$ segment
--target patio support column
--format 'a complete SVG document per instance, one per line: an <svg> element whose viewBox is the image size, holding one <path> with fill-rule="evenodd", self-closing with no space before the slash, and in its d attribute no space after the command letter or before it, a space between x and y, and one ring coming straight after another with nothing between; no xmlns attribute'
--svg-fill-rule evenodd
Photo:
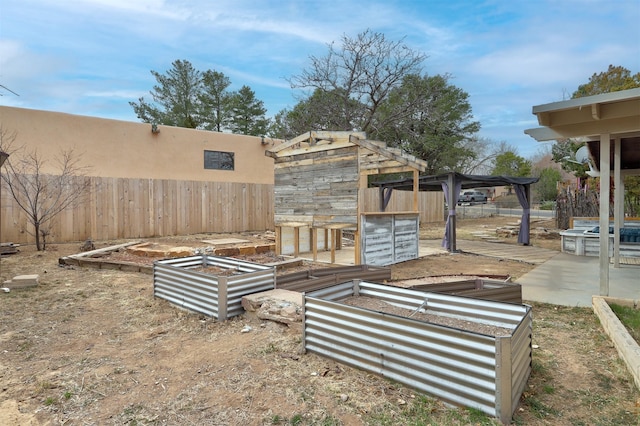
<svg viewBox="0 0 640 426"><path fill-rule="evenodd" d="M419 171L416 169L414 169L413 174L413 211L415 212L419 212L419 190L420 192L419 185Z"/></svg>
<svg viewBox="0 0 640 426"><path fill-rule="evenodd" d="M449 236L449 247L447 247L450 253L454 253L457 251L456 232L456 207L458 199L458 195L456 191L455 173L450 172L447 179L448 199L449 219L448 223L449 229L448 228Z"/></svg>
<svg viewBox="0 0 640 426"><path fill-rule="evenodd" d="M600 296L609 296L609 213L610 191L610 133L603 133L600 136L600 190L599 216L599 241L600 245L599 260L599 270Z"/></svg>
<svg viewBox="0 0 640 426"><path fill-rule="evenodd" d="M624 225L624 184L621 175L621 139L618 137L614 139L614 199L614 251L613 249L614 260L613 264L615 269L619 267L620 247L620 230Z"/></svg>

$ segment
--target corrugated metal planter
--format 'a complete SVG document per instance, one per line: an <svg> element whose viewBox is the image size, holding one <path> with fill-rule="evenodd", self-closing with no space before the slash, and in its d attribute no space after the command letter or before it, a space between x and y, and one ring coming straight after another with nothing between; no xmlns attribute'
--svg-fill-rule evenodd
<svg viewBox="0 0 640 426"><path fill-rule="evenodd" d="M153 272L154 280L154 297L162 298L178 306L213 317L221 321L245 313L241 303L242 297L248 294L274 289L275 275L275 267L225 257L202 255L193 256L171 259L161 260L154 262ZM228 275L213 275L209 273L196 271L194 268L216 267L229 270L234 272Z"/></svg>
<svg viewBox="0 0 640 426"><path fill-rule="evenodd" d="M339 283L356 279L379 282L391 279L391 269L386 267L382 267L367 265L357 265L353 266L348 266L325 268L313 269L301 271L280 275L276 277L276 288L293 291L302 292L307 292L335 285Z"/></svg>
<svg viewBox="0 0 640 426"><path fill-rule="evenodd" d="M356 280L306 294L304 298L304 334L303 339L305 350L351 366L373 372L421 391L454 405L471 407L496 417L504 423L509 423L531 371L532 353L532 318L530 306L505 303L437 293L426 292ZM369 296L415 312L425 308L429 314L509 329L508 335L493 336L358 307L347 305L339 301L354 296Z"/></svg>
<svg viewBox="0 0 640 426"><path fill-rule="evenodd" d="M476 278L477 279L461 279L460 281L430 284L416 284L411 286L412 289L423 291L438 292L462 296L474 297L482 299L504 302L522 304L522 290L520 284L496 280Z"/></svg>
<svg viewBox="0 0 640 426"><path fill-rule="evenodd" d="M397 213L361 213L361 235L360 239L361 249L361 263L370 265L385 266L419 258L419 213L411 212L399 212Z"/></svg>

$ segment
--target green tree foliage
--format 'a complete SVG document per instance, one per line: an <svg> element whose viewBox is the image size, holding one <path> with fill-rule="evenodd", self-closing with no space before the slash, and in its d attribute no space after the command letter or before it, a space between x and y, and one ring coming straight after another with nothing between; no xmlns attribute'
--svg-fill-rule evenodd
<svg viewBox="0 0 640 426"><path fill-rule="evenodd" d="M233 95L228 89L231 84L230 79L222 73L217 71L207 70L202 75L202 82L203 90L199 97L201 108L200 115L203 128L209 130L220 132L224 131L227 127L231 119L231 100Z"/></svg>
<svg viewBox="0 0 640 426"><path fill-rule="evenodd" d="M573 93L572 98L577 98L605 93L608 93L640 87L640 72L632 75L629 70L621 66L617 66L609 65L608 70L597 74L595 73L591 76L588 83L580 85L577 90Z"/></svg>
<svg viewBox="0 0 640 426"><path fill-rule="evenodd" d="M640 216L640 176L627 176L624 178L625 188L625 211L629 216L636 217Z"/></svg>
<svg viewBox="0 0 640 426"><path fill-rule="evenodd" d="M552 157L553 161L561 165L562 169L573 174L580 179L584 179L588 177L586 173L589 169L588 165L575 162L575 154L578 149L584 145L584 143L570 140L555 143L552 147Z"/></svg>
<svg viewBox="0 0 640 426"><path fill-rule="evenodd" d="M393 88L398 87L406 75L420 73L422 64L426 57L423 53L415 52L401 41L390 41L382 34L366 30L353 38L343 35L340 48L330 44L328 54L322 57L310 56L311 65L300 74L291 78L290 83L292 88L312 89L312 96L323 96L327 94L334 104L331 109L336 121L334 130L351 130L370 131L378 110Z"/></svg>
<svg viewBox="0 0 640 426"><path fill-rule="evenodd" d="M196 70L189 61L176 60L172 64L172 68L164 75L152 70L151 72L157 82L151 93L154 103L148 103L143 97L139 98L139 102L129 102L139 119L144 122L191 128L199 128L200 107L199 96L202 92L202 76L200 71Z"/></svg>
<svg viewBox="0 0 640 426"><path fill-rule="evenodd" d="M494 168L491 174L495 176L502 176L525 177L531 175L532 166L530 162L514 152L509 150L497 155Z"/></svg>
<svg viewBox="0 0 640 426"><path fill-rule="evenodd" d="M352 99L348 99L348 106L346 109L342 107L344 98L344 90L338 89L327 91L320 89L315 89L312 95L307 98L300 101L290 110L281 111L279 114L281 126L276 131L275 135L284 139L289 139L311 130L335 130L340 129L345 130L344 125L349 119L346 115L347 109L352 116L364 114L365 107L357 101Z"/></svg>
<svg viewBox="0 0 640 426"><path fill-rule="evenodd" d="M609 65L607 71L593 74L587 83L580 85L576 91L572 94L572 98L576 98L631 89L636 88L640 88L640 71L632 75L631 71L621 66L617 66ZM553 145L553 159L562 165L563 170L571 172L582 180L587 178L586 172L589 166L574 163L566 160L568 158L573 158L576 151L584 144L570 140L562 140ZM627 213L636 212L640 209L640 197L636 194L640 194L640 179L630 179L628 176L625 180L625 208Z"/></svg>
<svg viewBox="0 0 640 426"><path fill-rule="evenodd" d="M540 201L555 201L557 197L557 184L561 179L561 174L559 170L551 167L546 167L538 172L539 181L534 185L534 189Z"/></svg>
<svg viewBox="0 0 640 426"><path fill-rule="evenodd" d="M290 80L292 88L312 89L311 93L293 108L279 113L271 130L273 135L287 139L311 130L355 130L367 132L368 138L381 140L426 160L429 164L427 174L457 169L479 155L474 150L475 134L480 128L479 123L472 120L472 113L467 93L448 83L449 76L422 76L422 64L427 55L412 50L401 41L390 41L382 34L368 30L352 38L343 35L340 46L330 45L328 55L320 57L311 57L311 65Z"/></svg>
<svg viewBox="0 0 640 426"><path fill-rule="evenodd" d="M244 86L237 92L230 92L231 80L221 72L210 70L202 72L194 68L190 62L185 60L177 60L172 63L172 67L164 74L155 71L151 71L157 82L150 93L154 102L148 102L142 97L136 102L129 102L139 119L144 122L182 127L232 132L259 136L265 134L269 125L263 102L257 99L250 87Z"/></svg>
<svg viewBox="0 0 640 426"><path fill-rule="evenodd" d="M580 85L576 91L572 94L572 99L606 93L636 88L640 87L640 72L632 75L631 71L621 66L617 66L609 65L607 71L593 74L587 83ZM585 144L569 140L561 140L554 145L552 151L554 161L560 164L564 170L572 173L577 177L584 179L587 177L586 173L588 166L577 164L567 160L573 159L576 150Z"/></svg>
<svg viewBox="0 0 640 426"><path fill-rule="evenodd" d="M447 76L429 76L407 75L400 86L393 89L380 107L378 130L373 132L374 138L383 140L429 162L426 174L434 174L450 170L459 170L462 164L474 158L476 153L467 141L474 140L474 135L480 128L479 122L473 121L472 110L468 98L468 94L461 89L449 84Z"/></svg>
<svg viewBox="0 0 640 426"><path fill-rule="evenodd" d="M258 100L255 95L254 91L247 86L243 86L232 98L231 103L231 117L229 121L229 126L232 132L246 135L261 136L266 134L269 124L269 120L265 118L266 110L262 101Z"/></svg>

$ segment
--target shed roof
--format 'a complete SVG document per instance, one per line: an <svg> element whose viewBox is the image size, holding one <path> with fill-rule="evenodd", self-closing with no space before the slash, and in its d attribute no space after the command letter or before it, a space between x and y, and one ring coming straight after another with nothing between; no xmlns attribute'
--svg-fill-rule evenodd
<svg viewBox="0 0 640 426"><path fill-rule="evenodd" d="M400 167L406 167L422 171L426 170L427 162L399 149L389 147L383 142L366 139L366 133L362 132L336 131L310 131L268 150L264 154L275 159L309 153L322 151L351 146L357 146L366 151L366 168L371 173L389 173Z"/></svg>

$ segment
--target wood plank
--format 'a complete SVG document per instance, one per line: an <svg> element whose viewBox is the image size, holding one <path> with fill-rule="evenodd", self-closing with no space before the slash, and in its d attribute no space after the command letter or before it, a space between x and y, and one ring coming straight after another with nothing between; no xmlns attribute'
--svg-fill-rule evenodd
<svg viewBox="0 0 640 426"><path fill-rule="evenodd" d="M126 247L142 243L142 241L134 241L125 243L122 244L114 245L103 248L84 252L71 255L66 257L75 258L92 257L96 255L99 255L119 250Z"/></svg>

